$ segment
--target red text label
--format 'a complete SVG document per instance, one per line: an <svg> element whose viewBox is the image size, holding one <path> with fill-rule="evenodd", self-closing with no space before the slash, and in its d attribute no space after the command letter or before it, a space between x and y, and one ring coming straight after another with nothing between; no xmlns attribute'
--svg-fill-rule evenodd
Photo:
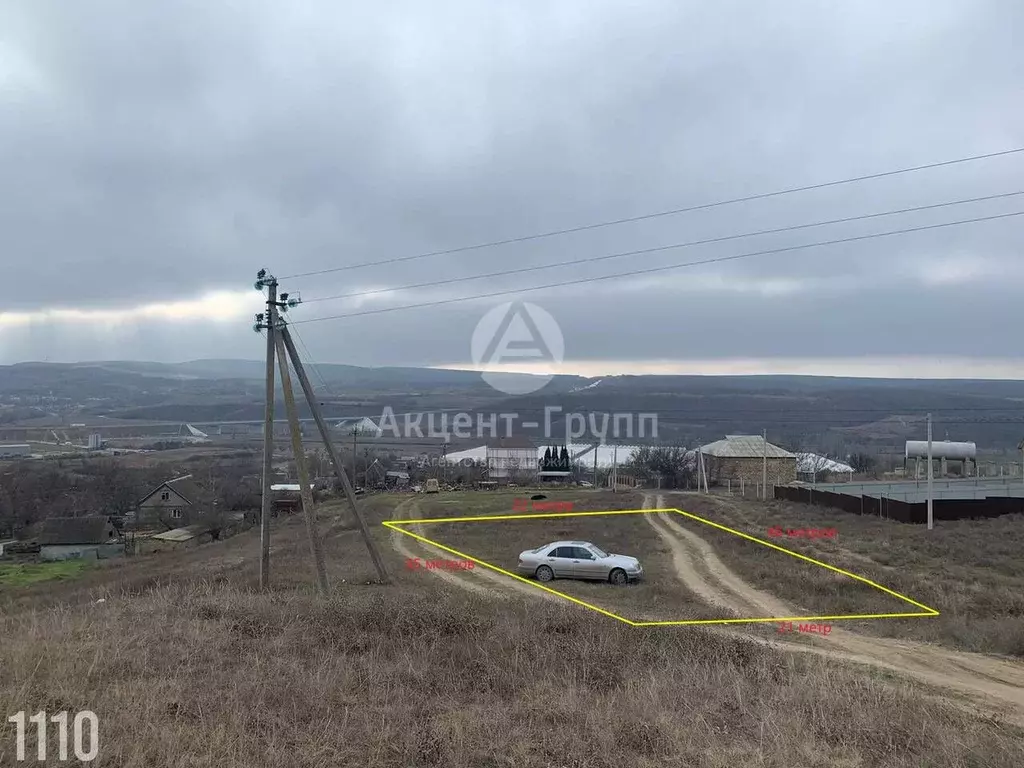
<svg viewBox="0 0 1024 768"><path fill-rule="evenodd" d="M771 537L778 537L785 536L799 538L834 538L837 534L837 530L832 528L824 529L784 529L779 526L775 526L767 530L767 535Z"/></svg>
<svg viewBox="0 0 1024 768"><path fill-rule="evenodd" d="M817 634L827 636L831 631L831 624L821 624L799 623L796 628L798 632ZM794 632L794 626L792 622L780 622L778 626L778 633Z"/></svg>
<svg viewBox="0 0 1024 768"><path fill-rule="evenodd" d="M513 511L543 511L566 512L572 511L573 507L573 502L567 501L536 501L528 499L513 499Z"/></svg>
<svg viewBox="0 0 1024 768"><path fill-rule="evenodd" d="M406 563L406 567L411 570L428 569L457 570L465 570L474 568L475 564L472 560L422 560L419 558L407 558Z"/></svg>

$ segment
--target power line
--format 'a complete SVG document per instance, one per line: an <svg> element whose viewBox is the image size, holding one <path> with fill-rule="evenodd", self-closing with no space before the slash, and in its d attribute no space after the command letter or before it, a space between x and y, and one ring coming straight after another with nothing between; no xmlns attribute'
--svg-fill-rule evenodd
<svg viewBox="0 0 1024 768"><path fill-rule="evenodd" d="M728 241L771 234L775 234L837 224L890 216L1005 198L1022 195L1024 191L1010 192L874 213L736 234L630 251L500 271L477 275L463 276L400 286L303 300L304 303L355 298L390 292L440 286L462 282L506 276L542 270L602 261Z"/></svg>
<svg viewBox="0 0 1024 768"><path fill-rule="evenodd" d="M675 413L690 414L706 412L726 411L730 414L804 414L815 416L842 413L887 414L894 417L902 415L951 412L1001 412L1021 409L1018 403L1009 402L1005 405L969 407L953 406L947 408L937 407L911 407L899 406L864 408L835 408L812 410L805 407L779 408L773 406L765 409L749 408L734 408L730 406L709 407L705 405L692 408L656 408L658 413ZM392 414L396 417L469 412L463 408L436 408L419 411L414 411ZM564 412L569 413L589 413L601 414L613 412L591 407L581 407ZM356 415L326 417L330 420L350 418L373 418L366 415ZM542 412L544 408L532 406L520 409L524 412ZM645 396L642 392L624 393L623 395L636 398ZM742 397L745 393L729 393L731 397ZM508 405L507 400L496 405ZM724 375L721 378L738 378ZM685 393L691 396L698 393ZM195 421L200 424L205 422Z"/></svg>
<svg viewBox="0 0 1024 768"><path fill-rule="evenodd" d="M541 285L509 289L487 293L400 306L379 308L323 317L292 321L290 325L363 316L404 310L425 308L507 295L589 283L605 280L644 275L691 267L812 248L846 243L922 231L1007 218L1024 215L1024 211L1008 213L876 233L731 255L644 269L634 270L607 275L569 280ZM671 246L662 246L662 250Z"/></svg>
<svg viewBox="0 0 1024 768"><path fill-rule="evenodd" d="M939 414L946 412L980 413L991 412L995 413L1018 410L1020 405L1008 404L1004 406L957 408L912 408L896 406L887 408L839 408L814 411L806 408L797 408L781 409L773 407L767 409L697 406L693 409L677 408L650 408L660 414L678 414L698 416L709 413L726 412L731 415L721 418L730 418L732 414L743 414L747 417L755 418L765 414L774 415L803 415L816 418L829 416L842 413L857 414L886 414L890 417L919 414L923 423L923 415L928 412ZM584 407L565 410L564 413L587 414L612 414L611 410ZM435 413L457 413L459 409L440 409L432 411L423 411L422 414ZM544 408L536 407L519 409L525 413L542 412ZM640 393L632 393L633 398L642 397ZM420 415L416 413L402 415Z"/></svg>
<svg viewBox="0 0 1024 768"><path fill-rule="evenodd" d="M427 252L289 275L279 279L294 279L356 269L404 262L547 238L703 210L801 192L810 191L914 172L959 164L1024 152L1024 146L1001 151L965 157L815 184L786 188L773 191L618 219L588 224L574 227L441 250Z"/></svg>
<svg viewBox="0 0 1024 768"><path fill-rule="evenodd" d="M306 359L310 361L309 367L313 369L319 379L325 393L330 397L334 396L327 384L326 380L314 360L306 344L299 334L297 330L293 330L293 335L301 347Z"/></svg>

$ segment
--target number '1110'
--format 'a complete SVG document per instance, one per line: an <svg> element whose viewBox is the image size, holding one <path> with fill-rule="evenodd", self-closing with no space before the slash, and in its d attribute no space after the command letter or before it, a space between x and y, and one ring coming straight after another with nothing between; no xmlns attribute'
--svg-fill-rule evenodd
<svg viewBox="0 0 1024 768"><path fill-rule="evenodd" d="M97 757L99 749L98 718L92 711L85 710L77 713L74 718L72 728L74 753L77 760L83 762L90 762ZM41 762L47 760L47 716L45 711L41 711L28 718L23 710L6 719L16 725L16 761L26 761L26 723L36 725L37 737L37 759ZM68 761L69 733L68 725L69 713L63 710L49 718L50 722L57 725L58 745L58 761ZM86 739L89 745L88 750L84 747Z"/></svg>

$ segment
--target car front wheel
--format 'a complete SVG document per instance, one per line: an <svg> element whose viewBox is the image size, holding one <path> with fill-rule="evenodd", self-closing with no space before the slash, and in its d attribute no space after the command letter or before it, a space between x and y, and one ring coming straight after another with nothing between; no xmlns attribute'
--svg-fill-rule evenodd
<svg viewBox="0 0 1024 768"><path fill-rule="evenodd" d="M628 579L626 572L622 568L617 568L612 570L609 576L610 582L617 585L621 585L627 583Z"/></svg>
<svg viewBox="0 0 1024 768"><path fill-rule="evenodd" d="M553 571L547 566L540 566L536 572L536 578L542 582L549 582L554 579Z"/></svg>

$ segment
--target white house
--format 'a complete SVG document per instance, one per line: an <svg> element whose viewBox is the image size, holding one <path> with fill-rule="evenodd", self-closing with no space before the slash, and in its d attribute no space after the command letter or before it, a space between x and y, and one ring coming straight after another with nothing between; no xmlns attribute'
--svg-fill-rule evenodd
<svg viewBox="0 0 1024 768"><path fill-rule="evenodd" d="M538 450L528 438L517 436L496 439L486 446L486 459L488 470L488 476L490 480L498 480L502 479L512 481L518 478L535 474L539 471L539 463Z"/></svg>

